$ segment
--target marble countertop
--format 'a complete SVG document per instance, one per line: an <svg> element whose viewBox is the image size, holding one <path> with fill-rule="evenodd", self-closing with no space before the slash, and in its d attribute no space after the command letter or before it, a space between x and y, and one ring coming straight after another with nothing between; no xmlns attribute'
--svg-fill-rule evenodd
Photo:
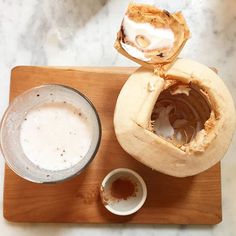
<svg viewBox="0 0 236 236"><path fill-rule="evenodd" d="M17 65L96 66L131 66L136 64L118 54L113 47L113 42L123 14L129 1L112 0L14 0L0 0L0 117L8 104L10 70ZM222 1L218 0L199 0L153 1L148 1L171 11L179 10L183 11L191 30L192 36L181 53L181 57L190 58L210 66L216 67L232 94L236 103L236 79L235 75L236 59L236 5L235 0ZM110 225L103 226L71 224L16 224L6 222L2 216L2 198L4 167L4 162L1 156L0 161L0 189L1 193L0 202L0 223L1 235L51 235L112 235L150 235L185 236L236 235L236 160L235 155L236 139L235 134L233 142L222 164L223 222L215 226L166 226L152 225L148 226Z"/></svg>

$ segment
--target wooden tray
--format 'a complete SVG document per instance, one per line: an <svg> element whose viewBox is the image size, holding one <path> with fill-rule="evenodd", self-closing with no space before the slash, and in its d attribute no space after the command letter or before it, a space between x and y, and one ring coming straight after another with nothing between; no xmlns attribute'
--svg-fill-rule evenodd
<svg viewBox="0 0 236 236"><path fill-rule="evenodd" d="M4 201L3 215L7 220L17 222L61 222L84 223L125 223L188 224L215 224L221 222L221 189L220 164L216 165L207 171L194 177L182 178L174 178L151 170L135 160L122 150L116 139L113 128L113 113L117 97L122 86L130 74L134 72L135 68L122 68L118 67L108 68L71 68L27 67L17 67L12 70L11 81L10 100L25 90L42 84L53 83L69 85L79 90L90 98L96 107L101 119L103 131L101 146L95 159L83 173L77 177L63 183L47 185L34 184L16 176L7 166L5 170ZM99 195L99 187L102 180L109 171L120 167L128 167L138 172L145 180L148 190L147 200L142 209L133 215L124 217L116 216L108 212L101 203Z"/></svg>

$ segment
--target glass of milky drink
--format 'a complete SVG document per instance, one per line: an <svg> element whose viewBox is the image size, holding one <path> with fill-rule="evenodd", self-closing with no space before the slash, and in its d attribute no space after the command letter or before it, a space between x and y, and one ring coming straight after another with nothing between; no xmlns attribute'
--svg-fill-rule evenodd
<svg viewBox="0 0 236 236"><path fill-rule="evenodd" d="M75 89L61 85L45 85L28 90L14 99L6 111L1 122L0 138L1 150L8 166L17 174L27 180L38 183L43 183L58 182L79 174L94 158L99 147L101 136L101 126L98 114L94 106L85 96Z"/></svg>

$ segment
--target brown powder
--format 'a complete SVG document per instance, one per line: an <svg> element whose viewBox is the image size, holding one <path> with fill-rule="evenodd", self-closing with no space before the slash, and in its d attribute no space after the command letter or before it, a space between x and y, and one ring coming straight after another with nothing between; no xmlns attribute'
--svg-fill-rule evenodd
<svg viewBox="0 0 236 236"><path fill-rule="evenodd" d="M118 178L112 183L110 191L113 198L127 200L127 198L132 197L130 196L135 196L136 188L136 184L135 184L128 179L126 178Z"/></svg>

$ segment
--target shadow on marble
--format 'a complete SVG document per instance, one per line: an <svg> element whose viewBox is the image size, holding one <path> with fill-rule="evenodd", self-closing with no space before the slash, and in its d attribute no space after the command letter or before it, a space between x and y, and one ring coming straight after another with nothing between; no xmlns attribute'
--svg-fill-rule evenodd
<svg viewBox="0 0 236 236"><path fill-rule="evenodd" d="M108 0L76 0L54 1L49 1L45 0L43 1L39 1L35 7L30 18L24 30L21 32L18 43L18 47L26 50L31 52L31 64L36 65L47 65L47 54L45 50L47 46L56 47L58 51L65 50L72 44L75 37L79 30L85 27L88 22L98 14L106 4Z"/></svg>
<svg viewBox="0 0 236 236"><path fill-rule="evenodd" d="M236 5L234 1L214 1L209 3L209 7L203 8L202 13L204 17L208 21L204 20L207 26L202 31L202 39L206 40L212 45L221 53L217 54L213 54L216 59L217 57L216 64L219 64L220 73L224 74L224 68L229 69L230 65L228 61L233 59L234 61L236 49L235 45L236 37ZM233 79L228 83L234 84ZM204 42L203 47L205 48Z"/></svg>
<svg viewBox="0 0 236 236"><path fill-rule="evenodd" d="M79 27L84 27L86 23L100 11L106 4L107 0L85 0L87 1L81 0L68 0L64 1L56 1L56 5L54 1L44 1L46 9L47 16L54 18L54 22L57 26L62 28L69 27L70 27L72 31L76 31Z"/></svg>

